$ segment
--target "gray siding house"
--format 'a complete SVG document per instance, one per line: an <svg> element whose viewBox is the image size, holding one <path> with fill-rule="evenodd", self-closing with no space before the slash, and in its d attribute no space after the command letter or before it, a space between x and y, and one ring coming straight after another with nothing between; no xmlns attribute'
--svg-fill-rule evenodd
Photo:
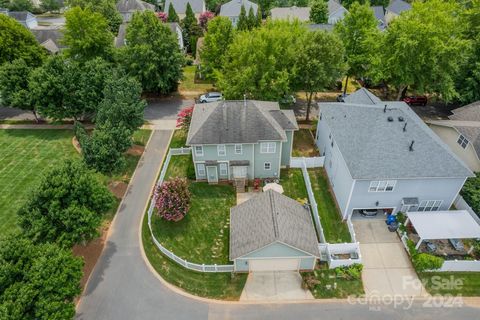
<svg viewBox="0 0 480 320"><path fill-rule="evenodd" d="M247 201L235 207L231 208L230 215L231 226L230 231L230 260L234 262L234 271L239 272L264 271L313 270L315 266L317 257L319 258L318 243L310 211L294 200L271 190L259 194Z"/></svg>
<svg viewBox="0 0 480 320"><path fill-rule="evenodd" d="M242 6L245 8L247 16L251 7L255 15L257 15L258 8L257 4L247 0L231 0L221 6L219 16L223 16L228 17L231 21L233 26L236 26L239 18Z"/></svg>
<svg viewBox="0 0 480 320"><path fill-rule="evenodd" d="M123 18L123 22L129 22L131 19L134 13L138 11L141 12L149 10L150 11L154 12L155 10L155 5L152 4L144 1L138 0L121 0L117 2L116 7L118 11L119 11Z"/></svg>
<svg viewBox="0 0 480 320"><path fill-rule="evenodd" d="M187 145L192 147L193 160L197 180L206 180L210 183L216 183L220 180L251 180L255 178L280 178L280 168L289 165L292 149L294 131L298 130L298 126L292 110L280 110L278 103L274 102L244 100L246 101L221 101L195 105L187 138Z"/></svg>
<svg viewBox="0 0 480 320"><path fill-rule="evenodd" d="M400 211L430 211L449 210L467 178L474 175L470 170L405 103L396 101L392 102L383 102L363 88L362 90L348 97L348 101L344 103L319 103L320 112L316 139L319 150L325 157L325 168L344 220L364 209L375 209L393 213Z"/></svg>

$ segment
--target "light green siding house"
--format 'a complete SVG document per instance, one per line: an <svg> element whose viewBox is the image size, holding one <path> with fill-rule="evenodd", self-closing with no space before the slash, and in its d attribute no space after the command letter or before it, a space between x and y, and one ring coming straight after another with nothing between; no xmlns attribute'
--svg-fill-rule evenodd
<svg viewBox="0 0 480 320"><path fill-rule="evenodd" d="M292 110L280 110L278 103L274 102L244 100L246 101L222 101L195 105L187 139L187 145L191 146L197 180L206 180L210 183L215 183L221 180L251 180L255 178L280 178L280 168L289 166L291 155L294 131L298 130L298 126Z"/></svg>
<svg viewBox="0 0 480 320"><path fill-rule="evenodd" d="M234 268L235 272L313 270L319 255L317 238L311 216L310 211L296 201L274 191L270 190L256 196L245 202L231 209L230 216L230 260L234 262Z"/></svg>

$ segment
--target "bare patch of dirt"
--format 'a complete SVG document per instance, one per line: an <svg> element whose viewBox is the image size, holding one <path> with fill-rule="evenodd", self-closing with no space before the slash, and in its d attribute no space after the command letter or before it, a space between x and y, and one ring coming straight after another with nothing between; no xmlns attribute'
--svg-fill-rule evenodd
<svg viewBox="0 0 480 320"><path fill-rule="evenodd" d="M128 184L124 182L120 181L113 181L108 184L108 188L114 195L117 199L122 199L126 192L128 187Z"/></svg>
<svg viewBox="0 0 480 320"><path fill-rule="evenodd" d="M128 149L126 153L130 155L137 156L141 156L143 153L146 147L138 145L134 145Z"/></svg>

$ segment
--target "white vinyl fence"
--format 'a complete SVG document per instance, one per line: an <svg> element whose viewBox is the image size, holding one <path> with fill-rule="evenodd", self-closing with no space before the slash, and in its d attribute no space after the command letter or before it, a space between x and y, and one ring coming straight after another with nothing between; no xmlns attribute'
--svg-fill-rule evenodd
<svg viewBox="0 0 480 320"><path fill-rule="evenodd" d="M179 257L161 245L161 244L155 237L153 233L151 223L151 219L154 209L155 199L153 195L148 211L148 224L151 235L153 240L155 244L161 252L172 260L176 262L182 266L188 269L201 272L233 272L234 268L233 264L229 265L218 265L216 264L210 265L193 263ZM162 184L171 158L174 155L187 155L191 153L191 148L177 148L179 149L170 148L166 158L163 165L160 175L155 187L156 188Z"/></svg>
<svg viewBox="0 0 480 320"><path fill-rule="evenodd" d="M319 248L321 259L328 262L331 269L341 266L349 266L353 264L358 264L362 263L359 243L356 240L356 235L352 224L350 220L347 220L347 225L352 239L352 243L331 244L326 242L318 211L318 206L316 202L307 168L323 167L324 163L324 157L303 157L299 158L291 158L290 165L293 168L301 168L307 190L310 206L313 213L314 220L320 239ZM347 256L348 254L349 258L343 258L343 256Z"/></svg>

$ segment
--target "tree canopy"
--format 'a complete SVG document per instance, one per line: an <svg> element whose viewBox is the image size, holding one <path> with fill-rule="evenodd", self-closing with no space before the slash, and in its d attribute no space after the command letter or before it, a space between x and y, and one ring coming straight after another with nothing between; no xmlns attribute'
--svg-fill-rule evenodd
<svg viewBox="0 0 480 320"><path fill-rule="evenodd" d="M73 256L70 249L63 249L52 243L35 245L29 240L15 234L8 237L0 239L0 293L0 318L13 320L34 319L72 319L75 315L75 309L74 298L81 293L80 282L83 264L82 259Z"/></svg>
<svg viewBox="0 0 480 320"><path fill-rule="evenodd" d="M88 7L84 9L78 7L74 7L65 13L66 22L64 34L64 44L68 47L65 50L66 55L80 61L84 61L92 59L96 57L101 57L105 59L110 59L113 51L113 36L105 19L100 13L94 12Z"/></svg>
<svg viewBox="0 0 480 320"><path fill-rule="evenodd" d="M25 235L37 243L52 242L68 247L74 244L84 243L98 236L98 230L105 214L113 205L113 197L109 191L93 173L87 169L85 165L78 161L67 161L63 165L53 168L44 176L28 201L18 212L19 223Z"/></svg>
<svg viewBox="0 0 480 320"><path fill-rule="evenodd" d="M115 36L118 32L119 27L123 20L121 15L116 8L116 0L68 0L68 5L72 8L77 6L83 9L87 8L94 12L101 14L106 20L108 24L110 30ZM49 0L52 1L59 1L57 0Z"/></svg>
<svg viewBox="0 0 480 320"><path fill-rule="evenodd" d="M166 94L176 90L178 83L182 76L182 67L184 59L177 42L175 35L171 32L169 28L158 19L153 12L146 11L144 12L135 12L128 27L126 36L127 44L121 51L120 56L120 62L128 73L139 81L145 91L154 92L162 94Z"/></svg>
<svg viewBox="0 0 480 320"><path fill-rule="evenodd" d="M238 20L236 24L236 28L239 30L248 30L249 28L249 24L247 15L246 10L243 4L242 3L240 14Z"/></svg>
<svg viewBox="0 0 480 320"><path fill-rule="evenodd" d="M6 62L11 62L17 59L23 59L28 65L37 66L41 64L46 55L45 50L40 46L31 32L14 19L4 14L0 14L0 65Z"/></svg>
<svg viewBox="0 0 480 320"><path fill-rule="evenodd" d="M187 51L193 55L195 55L196 51L196 46L198 38L202 36L203 32L201 28L198 23L190 3L187 3L186 12L185 18L181 21L181 25L183 33L184 46L186 47Z"/></svg>
<svg viewBox="0 0 480 320"><path fill-rule="evenodd" d="M311 5L310 16L310 21L316 24L324 24L328 22L328 9L327 2L324 0L313 0Z"/></svg>
<svg viewBox="0 0 480 320"><path fill-rule="evenodd" d="M180 22L177 14L174 7L173 6L172 1L169 6L168 11L167 22Z"/></svg>

